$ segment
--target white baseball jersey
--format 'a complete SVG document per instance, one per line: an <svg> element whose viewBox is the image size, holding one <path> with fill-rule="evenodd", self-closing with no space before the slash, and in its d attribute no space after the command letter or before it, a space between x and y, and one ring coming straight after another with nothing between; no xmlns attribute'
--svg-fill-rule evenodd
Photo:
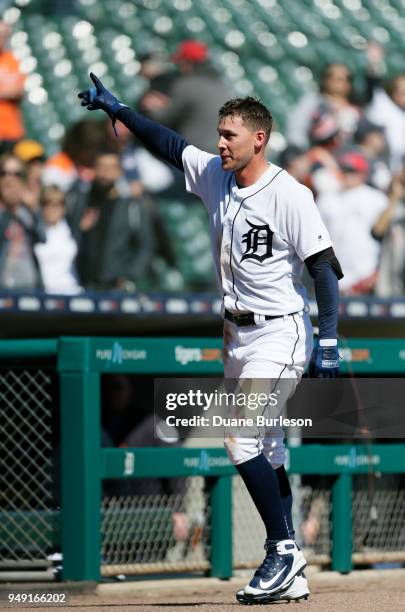
<svg viewBox="0 0 405 612"><path fill-rule="evenodd" d="M333 245L322 221L310 191L278 166L271 164L266 172L253 185L239 189L233 172L227 172L222 169L220 157L202 151L191 145L185 148L182 155L187 190L201 198L208 211L210 225L211 241L218 281L225 308L233 312L252 312L259 315L283 315L302 310L306 304L306 292L301 280L303 261L310 256Z"/></svg>

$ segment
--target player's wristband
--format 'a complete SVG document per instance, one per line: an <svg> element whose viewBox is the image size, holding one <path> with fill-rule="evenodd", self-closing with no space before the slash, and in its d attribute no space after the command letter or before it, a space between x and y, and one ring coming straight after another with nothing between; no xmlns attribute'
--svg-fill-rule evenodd
<svg viewBox="0 0 405 612"><path fill-rule="evenodd" d="M322 347L332 347L337 346L337 339L319 339L319 346Z"/></svg>

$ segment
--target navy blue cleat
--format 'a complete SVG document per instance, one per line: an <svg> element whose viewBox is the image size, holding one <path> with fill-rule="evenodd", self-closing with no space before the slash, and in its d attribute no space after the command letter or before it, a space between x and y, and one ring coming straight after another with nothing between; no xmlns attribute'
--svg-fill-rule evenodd
<svg viewBox="0 0 405 612"><path fill-rule="evenodd" d="M265 546L266 556L259 568L256 571L252 579L246 587L236 595L239 602L248 605L264 603L270 603L288 598L281 597L288 589L293 587L294 580L297 575L301 574L306 565L306 561L302 553L292 539L277 541L266 540ZM294 599L298 599L298 597L292 597L288 600ZM304 594L309 594L309 591Z"/></svg>
<svg viewBox="0 0 405 612"><path fill-rule="evenodd" d="M284 601L290 602L291 601L298 601L302 599L307 600L310 594L307 580L303 571L302 573L296 575L289 586L275 593L264 596L259 601L255 601L251 596L245 594L245 589L241 589L236 593L236 597L239 603L246 605L269 604Z"/></svg>

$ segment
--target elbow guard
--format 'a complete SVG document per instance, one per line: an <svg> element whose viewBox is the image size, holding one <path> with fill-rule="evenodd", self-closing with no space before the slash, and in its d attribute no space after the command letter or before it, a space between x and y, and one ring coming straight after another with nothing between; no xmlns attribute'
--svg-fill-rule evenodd
<svg viewBox="0 0 405 612"><path fill-rule="evenodd" d="M318 265L325 262L329 264L332 268L339 281L344 276L339 262L336 256L332 247L330 247L313 255L306 259L305 262L307 266L310 276L313 277L316 272Z"/></svg>

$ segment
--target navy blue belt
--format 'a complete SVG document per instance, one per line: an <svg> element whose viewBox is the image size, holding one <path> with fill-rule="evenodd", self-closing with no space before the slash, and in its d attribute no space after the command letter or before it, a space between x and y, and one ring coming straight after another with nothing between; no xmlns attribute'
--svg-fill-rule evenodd
<svg viewBox="0 0 405 612"><path fill-rule="evenodd" d="M249 326L256 325L255 319L254 317L254 313L248 313L234 314L229 311L225 308L224 318L232 322L239 327L240 326ZM297 314L297 311L293 313L287 313L287 315L278 315L272 316L268 315L264 315L264 320L271 320L286 316Z"/></svg>

